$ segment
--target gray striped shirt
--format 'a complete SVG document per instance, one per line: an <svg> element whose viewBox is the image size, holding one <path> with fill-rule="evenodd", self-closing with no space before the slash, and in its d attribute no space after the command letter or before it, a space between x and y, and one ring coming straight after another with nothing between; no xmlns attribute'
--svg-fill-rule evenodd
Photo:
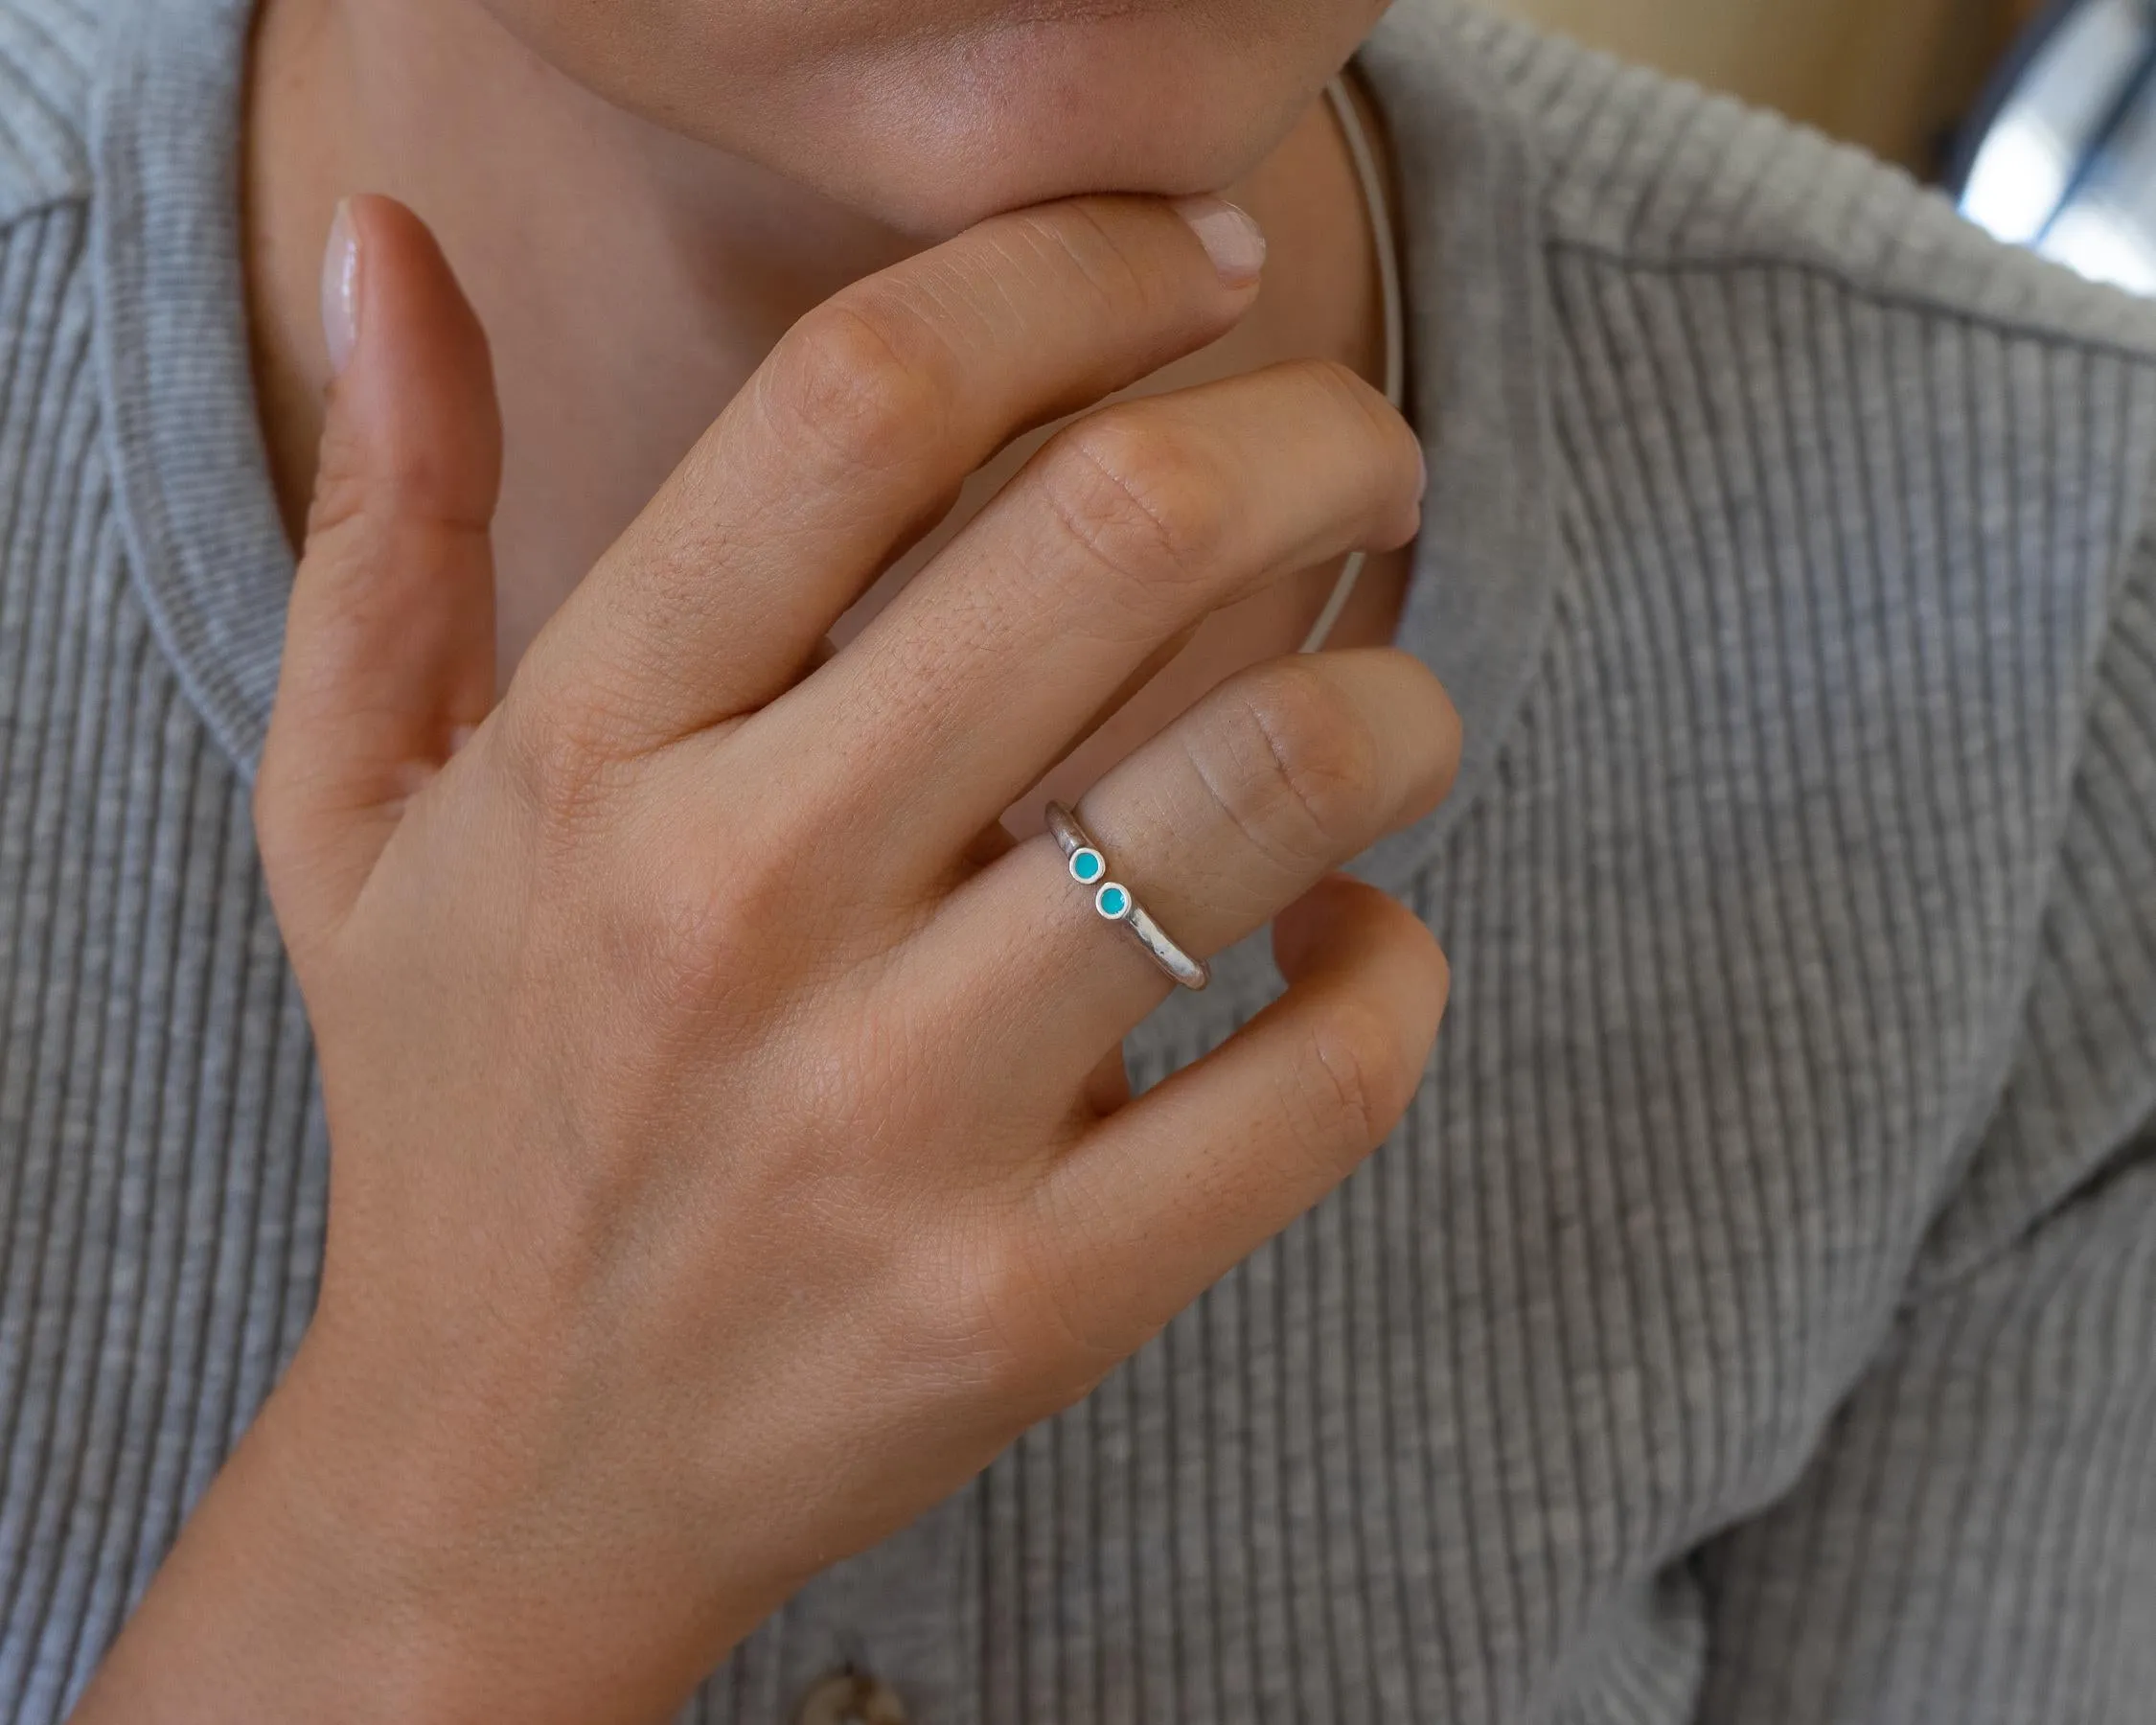
<svg viewBox="0 0 2156 1725"><path fill-rule="evenodd" d="M1400 154L1415 405L1434 477L1403 639L1446 677L1470 739L1460 789L1445 811L1367 859L1441 933L1456 966L1452 1019L1411 1118L1346 1189L1243 1266L1128 1368L901 1537L814 1584L717 1674L696 1717L775 1725L820 1672L858 1660L935 1725L2036 1722L2147 1720L2156 1705L2156 576L2145 502L2156 440L2156 312L1992 247L1903 178L1786 126L1433 0L1404 0L1361 58ZM321 1254L326 1155L308 1034L258 871L246 807L290 575L251 404L234 206L245 0L0 0L0 1709L47 1721L81 1683L306 1324ZM1265 1000L1272 978L1248 952L1137 1039L1141 1080L1207 1048Z"/></svg>

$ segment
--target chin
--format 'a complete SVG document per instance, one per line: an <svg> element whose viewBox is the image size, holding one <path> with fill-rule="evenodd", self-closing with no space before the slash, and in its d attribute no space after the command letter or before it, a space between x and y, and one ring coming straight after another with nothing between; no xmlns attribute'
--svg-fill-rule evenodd
<svg viewBox="0 0 2156 1725"><path fill-rule="evenodd" d="M587 0L481 0L481 4L557 70L662 128L744 157L920 239L940 239L999 211L1084 192L1178 194L1220 190L1244 175L1280 141L1381 15L1388 0L613 0L614 11Z"/></svg>
<svg viewBox="0 0 2156 1725"><path fill-rule="evenodd" d="M1360 32L1284 52L1285 44L1223 42L1212 26L1178 14L1146 13L1055 31L1036 29L942 47L929 62L863 67L825 80L818 105L827 118L819 150L791 157L758 150L769 165L857 210L923 239L942 239L996 213L1063 196L1104 192L1177 196L1227 188L1255 167L1285 137L1352 51ZM781 126L774 139L799 135Z"/></svg>

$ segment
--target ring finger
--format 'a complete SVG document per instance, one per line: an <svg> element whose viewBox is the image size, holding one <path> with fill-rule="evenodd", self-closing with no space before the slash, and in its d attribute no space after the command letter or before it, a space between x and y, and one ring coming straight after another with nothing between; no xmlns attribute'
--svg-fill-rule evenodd
<svg viewBox="0 0 2156 1725"><path fill-rule="evenodd" d="M1334 869L1436 807L1450 788L1458 758L1458 721L1437 679L1411 656L1385 648L1275 659L1231 679L1104 778L1076 810L1112 875L1187 953L1206 958L1265 925ZM995 1067L1039 1086L1044 1059L1058 1070L1044 1093L1067 1094L1173 986L1129 931L1103 921L1092 887L1076 884L1056 842L1044 836L1019 847L958 890L928 932L925 959L995 1025ZM1013 1047L1044 1051L1038 1059L1011 1060ZM981 954L996 954L983 982Z"/></svg>

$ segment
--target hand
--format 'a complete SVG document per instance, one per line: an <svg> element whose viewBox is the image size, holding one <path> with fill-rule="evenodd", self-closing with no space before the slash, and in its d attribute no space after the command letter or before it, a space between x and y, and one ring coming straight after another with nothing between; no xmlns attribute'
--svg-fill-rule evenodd
<svg viewBox="0 0 2156 1725"><path fill-rule="evenodd" d="M1454 770L1456 722L1427 670L1388 650L1279 660L1235 678L1097 786L1079 813L1168 929L1205 954L1272 920L1288 995L1210 1056L1132 1102L1118 1046L1168 988L1134 943L1100 922L1045 837L998 855L979 838L1163 643L1259 585L1415 532L1422 483L1415 439L1380 397L1341 368L1304 362L1093 413L1067 427L855 644L825 659L829 625L996 448L1219 336L1255 296L1165 203L1091 198L1001 218L848 290L798 325L540 637L495 705L489 537L500 443L483 337L424 230L395 204L357 201L357 344L336 387L257 806L264 861L317 1038L333 1158L320 1307L294 1367L190 1528L80 1716L595 1720L659 1717L791 1589L956 1490L1027 1426L1080 1397L1218 1276L1340 1182L1405 1110L1436 1030L1447 977L1433 938L1404 908L1327 871L1435 805Z"/></svg>

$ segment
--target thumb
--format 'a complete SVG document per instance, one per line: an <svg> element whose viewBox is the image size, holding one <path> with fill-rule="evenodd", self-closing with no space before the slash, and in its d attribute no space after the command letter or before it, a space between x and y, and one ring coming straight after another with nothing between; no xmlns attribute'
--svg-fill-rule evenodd
<svg viewBox="0 0 2156 1725"><path fill-rule="evenodd" d="M258 777L255 815L265 870L288 945L299 949L331 931L352 907L407 803L493 706L495 691L491 524L500 482L501 429L486 336L431 234L411 211L384 197L361 196L340 204L324 263L323 310L333 373L308 535L290 600L279 688Z"/></svg>

